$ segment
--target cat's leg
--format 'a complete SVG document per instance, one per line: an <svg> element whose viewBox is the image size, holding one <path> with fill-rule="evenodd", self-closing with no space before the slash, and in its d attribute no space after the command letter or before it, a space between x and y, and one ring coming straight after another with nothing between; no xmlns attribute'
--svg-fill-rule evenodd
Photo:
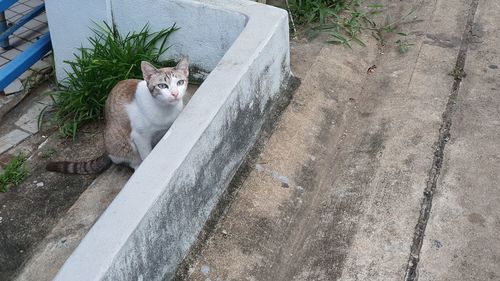
<svg viewBox="0 0 500 281"><path fill-rule="evenodd" d="M126 158L114 155L108 155L108 156L112 161L115 164L119 165L123 165L128 166L133 169L136 170L141 163L142 162L140 158L138 156L136 157L133 156L129 158Z"/></svg>
<svg viewBox="0 0 500 281"><path fill-rule="evenodd" d="M143 160L148 156L152 149L151 140L151 136L140 134L137 132L132 131L131 136L132 140L135 145L138 152L140 156L141 160Z"/></svg>
<svg viewBox="0 0 500 281"><path fill-rule="evenodd" d="M141 161L139 160L135 160L129 163L129 167L130 167L135 170L137 170L137 169L141 163Z"/></svg>
<svg viewBox="0 0 500 281"><path fill-rule="evenodd" d="M168 129L164 130L162 130L155 133L152 138L152 147L155 147L159 141L160 141L167 131Z"/></svg>

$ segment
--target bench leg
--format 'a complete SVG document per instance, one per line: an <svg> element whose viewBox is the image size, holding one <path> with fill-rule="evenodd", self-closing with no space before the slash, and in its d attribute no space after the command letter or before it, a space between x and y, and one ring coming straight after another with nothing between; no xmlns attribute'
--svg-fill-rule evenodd
<svg viewBox="0 0 500 281"><path fill-rule="evenodd" d="M5 16L5 12L1 12L0 15L0 34L7 30L8 29L7 22ZM8 38L0 42L0 47L4 48L2 49L7 49L9 46L9 42Z"/></svg>

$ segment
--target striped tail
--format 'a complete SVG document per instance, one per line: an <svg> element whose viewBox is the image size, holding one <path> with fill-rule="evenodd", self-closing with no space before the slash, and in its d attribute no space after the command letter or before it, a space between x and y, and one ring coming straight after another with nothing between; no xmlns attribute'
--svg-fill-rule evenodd
<svg viewBox="0 0 500 281"><path fill-rule="evenodd" d="M105 154L95 159L85 162L70 162L66 161L54 162L49 162L46 166L46 171L51 171L72 174L94 174L99 173L103 171L109 167L112 163L111 159Z"/></svg>

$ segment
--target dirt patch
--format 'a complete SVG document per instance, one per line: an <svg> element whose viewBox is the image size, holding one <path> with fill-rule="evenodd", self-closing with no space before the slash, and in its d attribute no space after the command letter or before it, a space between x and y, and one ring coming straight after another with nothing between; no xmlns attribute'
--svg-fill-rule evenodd
<svg viewBox="0 0 500 281"><path fill-rule="evenodd" d="M8 280L29 256L34 245L45 237L62 215L67 211L80 195L97 176L64 175L45 171L45 164L49 158L80 159L88 159L101 153L100 146L102 139L98 133L100 127L89 127L77 137L74 142L59 139L54 129L45 130L27 140L7 155L13 155L20 151L31 155L28 161L30 174L19 186L11 188L8 192L0 194L0 216L2 217L0 231L0 261L1 265L0 280ZM53 134L49 137L43 137L47 135Z"/></svg>
<svg viewBox="0 0 500 281"><path fill-rule="evenodd" d="M60 138L55 127L45 124L38 133L30 137L17 146L2 155L2 163L8 162L11 157L21 152L28 156L29 175L19 186L11 188L8 192L0 193L0 262L2 266L0 270L0 280L9 280L16 271L29 256L32 249L52 228L59 219L72 205L91 182L95 179L96 175L68 175L46 172L45 167L46 162L53 159L89 159L102 154L103 141L101 135L102 125L97 124L86 126L74 141ZM40 97L30 96L9 113L0 127L2 131L7 130L22 113L24 108L28 108Z"/></svg>

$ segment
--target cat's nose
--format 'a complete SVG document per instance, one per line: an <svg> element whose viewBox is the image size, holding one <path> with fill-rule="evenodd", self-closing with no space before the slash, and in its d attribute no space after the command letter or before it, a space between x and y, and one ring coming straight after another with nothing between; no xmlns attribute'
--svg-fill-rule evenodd
<svg viewBox="0 0 500 281"><path fill-rule="evenodd" d="M177 98L179 94L179 92L177 91L172 91L171 94L174 98Z"/></svg>

